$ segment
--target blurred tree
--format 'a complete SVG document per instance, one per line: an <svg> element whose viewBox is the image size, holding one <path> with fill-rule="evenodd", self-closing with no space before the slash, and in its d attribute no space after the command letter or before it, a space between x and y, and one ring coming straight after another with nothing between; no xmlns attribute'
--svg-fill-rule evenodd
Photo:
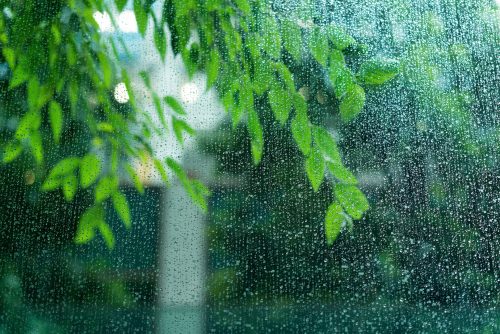
<svg viewBox="0 0 500 334"><path fill-rule="evenodd" d="M114 13L124 10L129 1L118 1L114 4L99 0L47 1L33 2L2 1L1 31L4 95L2 113L4 121L2 128L3 168L14 169L13 161L22 156L24 169L32 173L33 185L44 191L62 190L66 200L71 201L80 192L94 194L94 202L81 216L75 240L81 244L92 240L97 232L101 234L111 249L115 242L112 232L105 219L103 205L110 201L127 227L131 224L127 199L118 190L120 179L127 175L141 193L144 187L130 163L131 159L147 160L152 157L155 166L166 182L167 176L163 162L157 160L149 143L152 133L164 134L170 126L181 143L184 131L193 135L193 129L182 119L185 112L180 104L170 96L160 97L152 90L146 72L142 77L152 96L161 124L153 124L150 116L137 108L130 79L117 60L118 45L111 39L109 48L100 33L94 14L108 15L114 24ZM234 125L245 119L250 136L252 157L256 164L261 160L264 141L259 112L253 105L257 99L269 100L276 120L283 124L293 117L290 130L305 159L305 170L314 189L319 189L327 170L347 184L335 188L336 198L329 210L326 223L329 241L333 242L344 219L359 219L368 206L353 177L344 166L334 140L321 123L310 123L306 102L296 87L294 68L304 60L329 77L332 92L338 100L340 113L346 122L355 118L364 106L365 93L361 85L383 84L398 73L398 63L375 59L364 63L356 76L345 62L345 55L363 48L339 26L324 24L301 10L286 18L280 16L272 1L164 1L161 18L156 17L152 8L154 1L134 0L133 7L139 31L144 37L151 20L153 38L160 57L164 60L167 46L165 30L168 26L173 53L181 55L190 76L199 70L207 73L207 87L215 86L226 109L230 112ZM199 182L190 180L175 161L168 157L166 164L179 178L192 198L204 209L208 190ZM122 106L113 99L112 89L120 81L129 103ZM81 129L82 136L64 151L77 128ZM197 31L198 40L191 38L193 30Z"/></svg>

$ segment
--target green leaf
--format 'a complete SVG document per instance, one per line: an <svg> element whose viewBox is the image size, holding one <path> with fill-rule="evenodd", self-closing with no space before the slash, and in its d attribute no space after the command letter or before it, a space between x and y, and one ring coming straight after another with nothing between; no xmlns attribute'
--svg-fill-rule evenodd
<svg viewBox="0 0 500 334"><path fill-rule="evenodd" d="M166 158L166 162L168 166L174 173L179 180L183 185L188 185L190 184L189 179L187 175L182 168L180 164L171 158Z"/></svg>
<svg viewBox="0 0 500 334"><path fill-rule="evenodd" d="M328 40L326 36L322 32L319 28L315 28L310 37L309 44L309 48L311 53L316 61L323 66L326 66L328 59L329 51Z"/></svg>
<svg viewBox="0 0 500 334"><path fill-rule="evenodd" d="M55 101L51 101L49 105L49 118L53 136L53 138L56 144L59 144L63 126L63 114L62 109L59 103Z"/></svg>
<svg viewBox="0 0 500 334"><path fill-rule="evenodd" d="M105 87L109 89L111 87L113 78L113 70L111 64L107 55L103 52L99 52L98 55L99 62L103 77L103 82Z"/></svg>
<svg viewBox="0 0 500 334"><path fill-rule="evenodd" d="M371 60L364 63L361 66L358 73L360 80L367 84L372 85L380 85L394 78L399 72L399 62L395 60L387 59L380 59L376 60Z"/></svg>
<svg viewBox="0 0 500 334"><path fill-rule="evenodd" d="M121 159L120 158L120 151L116 142L112 142L110 161L111 172L114 174L116 174L118 170L119 163Z"/></svg>
<svg viewBox="0 0 500 334"><path fill-rule="evenodd" d="M281 58L281 34L280 36L278 25L276 21L273 17L267 17L263 22L262 32L263 30L262 41L263 51L267 53L270 57L276 60Z"/></svg>
<svg viewBox="0 0 500 334"><path fill-rule="evenodd" d="M102 178L101 178L97 184L94 191L95 193L95 200L98 204L104 201L117 191L118 187L118 178L114 176L107 176Z"/></svg>
<svg viewBox="0 0 500 334"><path fill-rule="evenodd" d="M22 145L19 143L15 141L11 141L5 146L2 161L5 163L9 163L16 159L21 153L23 149Z"/></svg>
<svg viewBox="0 0 500 334"><path fill-rule="evenodd" d="M30 74L29 73L22 64L20 64L14 69L11 80L9 82L9 89L12 89L20 85L29 79Z"/></svg>
<svg viewBox="0 0 500 334"><path fill-rule="evenodd" d="M196 204L205 211L207 211L208 207L206 199L206 197L210 195L210 192L207 187L200 182L201 181L196 180L192 180L191 183L191 188L193 193L191 197Z"/></svg>
<svg viewBox="0 0 500 334"><path fill-rule="evenodd" d="M320 151L327 160L337 164L341 163L341 158L340 153L336 144L336 143L332 137L327 131L327 130L323 128L318 126L313 126L313 132L314 140Z"/></svg>
<svg viewBox="0 0 500 334"><path fill-rule="evenodd" d="M101 220L97 226L97 227L105 242L108 249L113 249L115 245L115 239L112 231L109 225L103 220Z"/></svg>
<svg viewBox="0 0 500 334"><path fill-rule="evenodd" d="M190 197L199 207L205 211L207 210L206 196L208 196L209 192L207 188L203 184L196 180L191 181L185 172L179 164L174 160L170 158L166 158L166 162L169 167L175 174Z"/></svg>
<svg viewBox="0 0 500 334"><path fill-rule="evenodd" d="M245 109L244 108L242 105L235 105L237 104L233 105L231 109L230 108L230 113L232 121L233 128L236 129L237 126L241 120L244 114Z"/></svg>
<svg viewBox="0 0 500 334"><path fill-rule="evenodd" d="M307 175L314 190L316 192L318 191L324 178L325 172L325 162L322 155L318 149L314 145L309 156L305 162L305 168Z"/></svg>
<svg viewBox="0 0 500 334"><path fill-rule="evenodd" d="M274 81L273 75L270 71L270 67L271 67L268 63L263 60L258 60L254 65L253 86L253 90L256 94L261 95L268 90L270 83Z"/></svg>
<svg viewBox="0 0 500 334"><path fill-rule="evenodd" d="M155 92L153 92L153 100L155 108L156 111L161 123L165 130L168 127L167 122L164 113L164 111L162 107L161 100Z"/></svg>
<svg viewBox="0 0 500 334"><path fill-rule="evenodd" d="M15 51L11 48L10 48L3 46L2 48L2 52L10 68L13 69L15 66L15 62L16 56Z"/></svg>
<svg viewBox="0 0 500 334"><path fill-rule="evenodd" d="M350 90L354 89L355 84L353 76L351 72L348 68L344 67L339 69L335 81L332 81L335 96L339 99L342 99Z"/></svg>
<svg viewBox="0 0 500 334"><path fill-rule="evenodd" d="M340 203L344 208L347 213L354 219L361 219L363 214L369 209L369 204L364 194L357 187L353 185L341 184L335 184L335 195Z"/></svg>
<svg viewBox="0 0 500 334"><path fill-rule="evenodd" d="M32 131L38 130L41 124L41 113L37 110L31 110L24 114L20 121L18 125L15 133L15 137L20 140L30 137Z"/></svg>
<svg viewBox="0 0 500 334"><path fill-rule="evenodd" d="M347 184L356 185L358 182L356 178L351 171L341 164L337 163L328 163L328 168L332 175L339 180L339 181Z"/></svg>
<svg viewBox="0 0 500 334"><path fill-rule="evenodd" d="M64 179L60 176L56 177L47 177L42 186L42 190L45 191L52 191L59 188L60 187L63 180Z"/></svg>
<svg viewBox="0 0 500 334"><path fill-rule="evenodd" d="M78 180L76 176L77 175L71 174L65 177L62 182L62 188L64 196L67 201L71 201L74 197L78 189Z"/></svg>
<svg viewBox="0 0 500 334"><path fill-rule="evenodd" d="M344 96L350 87L354 84L354 80L351 72L346 66L344 56L342 52L338 50L333 50L330 55L329 70L329 77L333 86L334 91L336 98L340 99Z"/></svg>
<svg viewBox="0 0 500 334"><path fill-rule="evenodd" d="M330 54L329 73L332 83L336 81L339 74L339 70L345 68L345 60L344 55L341 51L337 50L333 50Z"/></svg>
<svg viewBox="0 0 500 334"><path fill-rule="evenodd" d="M131 84L131 81L126 70L123 67L122 70L122 74L121 72L123 83L125 84L127 93L128 93L129 98L129 102L133 109L137 108L135 98L134 92L133 88Z"/></svg>
<svg viewBox="0 0 500 334"><path fill-rule="evenodd" d="M147 88L152 89L151 82L149 75L146 71L142 70L144 71L140 71L139 74L140 76Z"/></svg>
<svg viewBox="0 0 500 334"><path fill-rule="evenodd" d="M251 8L249 2L246 0L233 0L236 5L241 11L242 13L246 15L250 14Z"/></svg>
<svg viewBox="0 0 500 334"><path fill-rule="evenodd" d="M312 138L310 125L307 114L307 107L306 102L300 94L296 94L294 97L294 105L296 112L295 116L291 123L291 131L294 139L302 153L306 156L309 155L311 148Z"/></svg>
<svg viewBox="0 0 500 334"><path fill-rule="evenodd" d="M288 119L291 108L291 100L289 94L278 85L274 84L269 92L269 102L276 119L283 125L285 124Z"/></svg>
<svg viewBox="0 0 500 334"><path fill-rule="evenodd" d="M114 132L114 128L113 125L107 122L99 122L96 127L98 131L100 131L109 133L113 133Z"/></svg>
<svg viewBox="0 0 500 334"><path fill-rule="evenodd" d="M76 64L77 60L77 51L75 50L75 46L73 43L69 43L67 44L66 45L66 57L68 65L70 65L70 67L72 67ZM96 23L93 19L92 22L90 19L90 14L87 18L89 21L90 22L97 24Z"/></svg>
<svg viewBox="0 0 500 334"><path fill-rule="evenodd" d="M125 167L127 172L129 175L135 187L140 194L143 194L144 192L144 187L141 180L136 172L131 166L127 164Z"/></svg>
<svg viewBox="0 0 500 334"><path fill-rule="evenodd" d="M119 192L115 192L112 196L112 202L115 210L124 224L127 229L131 229L131 217L129 205L127 199L123 193Z"/></svg>
<svg viewBox="0 0 500 334"><path fill-rule="evenodd" d="M127 5L128 1L129 0L115 0L115 4L119 12L122 12L126 5Z"/></svg>
<svg viewBox="0 0 500 334"><path fill-rule="evenodd" d="M238 125L244 115L246 110L253 109L254 104L253 101L253 92L251 88L250 84L244 83L240 85L239 81L233 81L231 88L227 93L230 95L226 97L226 102L229 107L229 111L231 116L232 122L234 129ZM239 98L235 98L236 95Z"/></svg>
<svg viewBox="0 0 500 334"><path fill-rule="evenodd" d="M78 102L80 96L79 93L79 89L78 85L75 80L71 80L67 87L68 91L68 96L70 101L71 109L74 111Z"/></svg>
<svg viewBox="0 0 500 334"><path fill-rule="evenodd" d="M113 232L109 226L106 222L104 216L104 210L101 204L90 208L85 211L81 217L78 226L75 237L75 243L80 244L85 244L89 242L95 238L95 230L98 229L104 240L108 249L113 249L115 245L115 238Z"/></svg>
<svg viewBox="0 0 500 334"><path fill-rule="evenodd" d="M34 157L37 164L41 164L43 161L44 156L43 155L43 150L42 137L39 131L35 131L37 132L32 133L30 137L30 146L33 157Z"/></svg>
<svg viewBox="0 0 500 334"><path fill-rule="evenodd" d="M328 34L329 38L332 42L334 44L335 48L339 50L343 50L350 46L351 45L355 44L355 42L354 38L347 34L344 29L338 26L334 25L333 25L328 28Z"/></svg>
<svg viewBox="0 0 500 334"><path fill-rule="evenodd" d="M333 202L329 207L326 214L324 223L326 240L327 240L327 244L331 246L337 238L340 233L343 224L345 220L345 216L343 210L341 206L338 202Z"/></svg>
<svg viewBox="0 0 500 334"><path fill-rule="evenodd" d="M341 101L340 106L339 105L341 117L344 122L348 122L352 120L360 113L364 106L366 98L363 88L355 84L351 88L346 94Z"/></svg>
<svg viewBox="0 0 500 334"><path fill-rule="evenodd" d="M165 96L164 99L165 103L176 113L180 115L186 115L186 113L183 107L182 106L174 97L170 96Z"/></svg>
<svg viewBox="0 0 500 334"><path fill-rule="evenodd" d="M256 33L248 33L246 36L244 46L248 51L250 57L254 62L255 66L260 63L261 64L269 59L266 58L268 57L262 57L261 48L262 43L262 39L261 36Z"/></svg>
<svg viewBox="0 0 500 334"><path fill-rule="evenodd" d="M175 56L180 53L186 44L189 37L189 18L185 16L182 16L176 13L176 9L171 0L166 0L164 4L164 16L166 19L170 31L171 39L170 37L171 42L172 50Z"/></svg>
<svg viewBox="0 0 500 334"><path fill-rule="evenodd" d="M27 98L29 109L30 110L37 110L39 94L40 92L40 85L36 77L31 77L29 81L28 80L27 91Z"/></svg>
<svg viewBox="0 0 500 334"><path fill-rule="evenodd" d="M147 29L148 21L148 13L144 7L141 0L134 0L134 4L133 7L136 20L138 28L138 30L142 36L143 37L144 37Z"/></svg>
<svg viewBox="0 0 500 334"><path fill-rule="evenodd" d="M227 112L231 112L231 111L234 107L235 103L234 99L233 92L229 90L226 90L223 94L221 101L224 107L224 110Z"/></svg>
<svg viewBox="0 0 500 334"><path fill-rule="evenodd" d="M64 175L71 173L79 166L80 160L78 157L69 157L60 161L54 166L49 175L49 176Z"/></svg>
<svg viewBox="0 0 500 334"><path fill-rule="evenodd" d="M280 78L283 82L285 84L285 88L288 89L289 93L295 93L296 89L295 88L295 84L292 73L291 73L289 69L285 64L281 63L276 63L274 66Z"/></svg>
<svg viewBox="0 0 500 334"><path fill-rule="evenodd" d="M154 158L153 161L156 169L160 175L164 183L168 186L169 182L168 176L164 167L160 160Z"/></svg>
<svg viewBox="0 0 500 334"><path fill-rule="evenodd" d="M80 162L80 159L76 157L68 157L58 162L52 169L44 182L42 186L42 190L49 191L57 189L61 184L64 178L68 175L73 173L73 172L78 166Z"/></svg>
<svg viewBox="0 0 500 334"><path fill-rule="evenodd" d="M162 26L155 26L154 35L154 41L156 48L158 51L163 62L165 60L167 43L165 34L164 29Z"/></svg>
<svg viewBox="0 0 500 334"><path fill-rule="evenodd" d="M288 53L292 56L295 61L299 61L301 59L303 42L302 41L302 35L301 31L299 27L295 22L291 20L286 19L282 21L281 27L281 31L283 42L284 47Z"/></svg>
<svg viewBox="0 0 500 334"><path fill-rule="evenodd" d="M254 107L254 94L250 80L249 76L244 75L241 79L240 78L241 84L239 94L239 104L245 111Z"/></svg>
<svg viewBox="0 0 500 334"><path fill-rule="evenodd" d="M201 181L195 179L191 181L193 188L200 194L204 196L208 196L212 193L211 192Z"/></svg>
<svg viewBox="0 0 500 334"><path fill-rule="evenodd" d="M181 51L181 55L184 63L184 66L188 74L188 76L191 80L196 71L199 69L200 61L200 48L198 44L196 43L192 43L189 48L186 48Z"/></svg>
<svg viewBox="0 0 500 334"><path fill-rule="evenodd" d="M261 161L264 145L263 131L256 111L251 107L248 111L248 122L247 127L250 135L251 141L251 150L254 163L256 166Z"/></svg>
<svg viewBox="0 0 500 334"><path fill-rule="evenodd" d="M187 132L189 135L193 136L195 133L194 129L193 129L183 120L177 119L176 117L172 117L172 124L174 132L175 135L178 141L182 144L184 143L183 132Z"/></svg>
<svg viewBox="0 0 500 334"><path fill-rule="evenodd" d="M84 212L80 218L77 230L75 237L75 243L80 244L85 244L91 241L95 236L95 228L103 222L104 222L104 211L102 205L98 205L89 208Z"/></svg>
<svg viewBox="0 0 500 334"><path fill-rule="evenodd" d="M75 238L75 243L80 244L85 244L89 242L95 238L95 233L96 229L98 229L104 240L108 248L109 249L113 249L115 245L115 239L112 231L108 224L105 221L105 214L102 205L96 205L86 210L81 217L78 225L77 232Z"/></svg>
<svg viewBox="0 0 500 334"><path fill-rule="evenodd" d="M38 109L42 108L45 104L53 98L54 91L54 87L50 84L46 84L41 86L39 91L38 96L36 103L36 108ZM63 86L59 86L61 87L58 87L59 91L59 93ZM60 85L64 84L60 82L59 85Z"/></svg>
<svg viewBox="0 0 500 334"><path fill-rule="evenodd" d="M101 172L101 162L99 158L94 154L86 154L82 159L80 163L80 183L83 188L87 188L95 182L99 176Z"/></svg>
<svg viewBox="0 0 500 334"><path fill-rule="evenodd" d="M209 60L206 66L207 84L207 90L213 86L213 85L216 81L218 76L220 64L220 57L218 52L214 49L210 51L210 53Z"/></svg>

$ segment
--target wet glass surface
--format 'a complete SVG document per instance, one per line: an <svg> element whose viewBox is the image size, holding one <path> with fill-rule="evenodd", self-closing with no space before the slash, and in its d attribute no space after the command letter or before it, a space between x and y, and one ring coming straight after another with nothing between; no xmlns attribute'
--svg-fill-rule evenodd
<svg viewBox="0 0 500 334"><path fill-rule="evenodd" d="M350 0L273 1L269 0L45 1L0 1L0 188L0 333L485 333L500 333L500 165L499 161L500 11L498 2L485 0L373 0L362 2Z"/></svg>

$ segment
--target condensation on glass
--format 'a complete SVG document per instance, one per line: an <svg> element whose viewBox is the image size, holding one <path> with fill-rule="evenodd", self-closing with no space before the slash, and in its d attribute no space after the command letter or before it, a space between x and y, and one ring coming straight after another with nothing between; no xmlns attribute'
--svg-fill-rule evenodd
<svg viewBox="0 0 500 334"><path fill-rule="evenodd" d="M164 63L158 56L151 30L141 39L131 1L112 23L111 16L100 12L90 13L107 39L122 38L128 50L118 49L136 87L135 102L158 123L153 100L148 96L140 73L145 70L155 91L177 98L186 110L188 122L198 133L180 145L171 131L167 139L152 136L152 145L161 157L173 156L183 164L188 175L202 180L211 190L206 214L195 205L172 174L169 188L164 186L149 165L134 164L147 189L141 196L131 184L119 185L130 204L133 227L128 232L111 206L105 208L116 239L112 251L101 237L85 245L73 243L74 225L89 199L83 196L70 203L58 195L42 196L32 188L34 173L20 163L15 171L1 165L0 236L0 333L152 333L500 333L500 113L500 10L496 1L440 0L315 0L271 2L277 18L295 17L300 28L335 24L346 29L372 58L400 60L399 75L383 87L366 88L366 105L356 120L346 125L340 121L327 76L306 60L294 67L294 77L315 121L323 123L337 141L346 166L354 173L371 206L366 215L351 227L344 226L332 246L326 242L323 223L336 180L328 179L315 193L304 171L302 157L287 129L274 120L267 103L256 101L264 123L265 147L260 165L253 164L248 132L234 127L214 89L207 90L205 75L188 76L181 55L174 56L169 45ZM124 82L117 82L109 92L116 102L127 107L131 98ZM0 112L0 138L11 125L2 108ZM6 91L7 64L0 64L0 88ZM67 148L77 155L83 150L76 144ZM152 6L160 18L162 3ZM349 65L357 67L354 49ZM240 1L219 1L232 7ZM53 6L52 1L42 1L39 6Z"/></svg>

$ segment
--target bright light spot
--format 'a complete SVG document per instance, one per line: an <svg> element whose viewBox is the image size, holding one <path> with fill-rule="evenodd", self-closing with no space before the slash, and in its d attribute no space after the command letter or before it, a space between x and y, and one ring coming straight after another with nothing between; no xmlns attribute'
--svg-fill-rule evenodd
<svg viewBox="0 0 500 334"><path fill-rule="evenodd" d="M299 19L297 22L297 23L301 28L310 29L314 27L314 23L313 21L309 19L310 20L305 20Z"/></svg>
<svg viewBox="0 0 500 334"><path fill-rule="evenodd" d="M98 23L99 29L103 32L113 32L114 30L111 19L108 13L94 12L93 16L94 20Z"/></svg>
<svg viewBox="0 0 500 334"><path fill-rule="evenodd" d="M138 29L134 13L132 10L125 10L119 15L118 20L118 24L119 28L122 32L129 33L137 33Z"/></svg>
<svg viewBox="0 0 500 334"><path fill-rule="evenodd" d="M9 18L12 18L13 15L11 9L9 7L5 7L3 11L5 15Z"/></svg>
<svg viewBox="0 0 500 334"><path fill-rule="evenodd" d="M193 103L197 101L200 96L200 90L198 86L194 83L186 83L181 87L181 91L180 93L182 101L186 103Z"/></svg>
<svg viewBox="0 0 500 334"><path fill-rule="evenodd" d="M129 100L129 95L125 84L124 83L120 83L116 85L114 91L114 97L117 102L123 104L128 102Z"/></svg>

